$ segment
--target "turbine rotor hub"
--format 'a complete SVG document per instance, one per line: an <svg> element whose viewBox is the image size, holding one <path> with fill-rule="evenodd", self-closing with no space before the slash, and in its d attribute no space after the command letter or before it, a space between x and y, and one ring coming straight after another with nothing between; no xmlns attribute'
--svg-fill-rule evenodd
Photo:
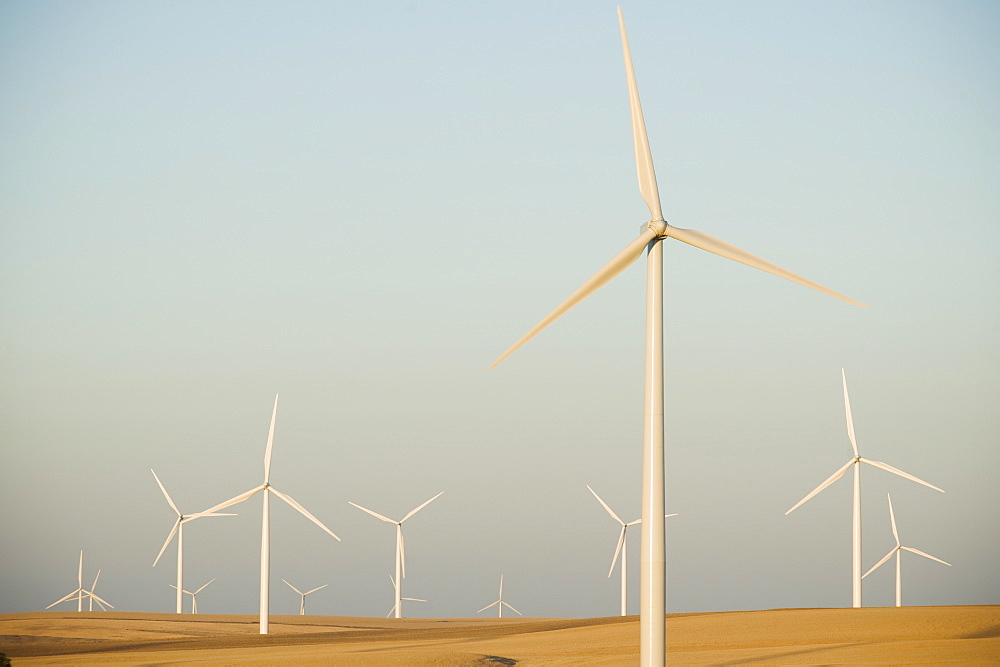
<svg viewBox="0 0 1000 667"><path fill-rule="evenodd" d="M659 237L666 237L666 231L669 225L662 218L654 220L651 220L641 226L640 230L640 234L642 234L649 230L656 232Z"/></svg>

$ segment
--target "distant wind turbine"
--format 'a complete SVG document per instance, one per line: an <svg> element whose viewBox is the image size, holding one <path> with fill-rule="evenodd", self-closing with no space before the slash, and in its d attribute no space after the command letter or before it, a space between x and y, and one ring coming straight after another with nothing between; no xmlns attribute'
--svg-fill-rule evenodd
<svg viewBox="0 0 1000 667"><path fill-rule="evenodd" d="M328 586L328 583L305 592L299 590L286 580L282 579L282 581L300 595L300 615L304 615L305 607L305 597L310 594L322 589Z"/></svg>
<svg viewBox="0 0 1000 667"><path fill-rule="evenodd" d="M198 613L196 596L210 584L216 580L216 578L214 578L209 581L193 592L181 589L178 589L184 594L190 595L192 599L192 614L196 614ZM169 586L173 588L177 588L177 586L170 584Z"/></svg>
<svg viewBox="0 0 1000 667"><path fill-rule="evenodd" d="M855 456L785 513L787 515L842 477L850 467L854 468L852 543L852 603L855 608L862 607L861 540L861 507L860 476L861 464L864 463L918 483L943 493L943 490L916 477L884 463L860 457L856 440L844 369L842 369L842 377L848 437Z"/></svg>
<svg viewBox="0 0 1000 667"><path fill-rule="evenodd" d="M901 607L901 585L900 552L905 550L946 565L951 567L951 564L914 548L901 545L897 529L891 502L891 497L887 494L892 531L897 545L884 557L862 576L862 578L866 577L877 569L895 555L896 577L896 592L895 607Z"/></svg>
<svg viewBox="0 0 1000 667"><path fill-rule="evenodd" d="M628 523L622 521L589 485L586 486L598 501L607 511L622 527L609 571L608 576L610 578L620 553L621 557L621 616L627 616L627 543L626 536L627 528L634 525L641 524L641 518ZM667 514L665 518L676 516L676 514Z"/></svg>
<svg viewBox="0 0 1000 667"><path fill-rule="evenodd" d="M274 494L337 540L341 539L294 499L271 486L269 480L275 423L279 397L276 394L268 435L264 460L264 480L261 485L209 509L202 513L206 515L242 502L259 492L263 493L260 589L260 634L268 634L269 624L269 508L270 495Z"/></svg>
<svg viewBox="0 0 1000 667"><path fill-rule="evenodd" d="M95 600L98 600L98 605L101 607L103 611L107 611L107 607L97 597L95 592L97 583L101 574L101 570L99 569L88 595L89 601L89 611L92 612Z"/></svg>
<svg viewBox="0 0 1000 667"><path fill-rule="evenodd" d="M503 576L501 573L498 600L477 611L477 614L482 612L494 606L498 606L498 618L502 618L503 607L506 606L510 609L518 614L524 616L520 612L511 605L504 601L502 597L503 583Z"/></svg>
<svg viewBox="0 0 1000 667"><path fill-rule="evenodd" d="M176 533L178 540L177 567L177 583L173 587L177 590L176 601L176 613L182 613L183 567L183 530L184 524L195 519L204 517L235 516L235 514L201 513L186 515L182 514L177 507L154 471L150 469L162 493L170 507L176 513L177 518L153 564L154 568Z"/></svg>
<svg viewBox="0 0 1000 667"><path fill-rule="evenodd" d="M395 596L395 603L393 609L396 618L402 618L402 608L401 601L409 599L401 597L401 586L402 580L405 576L405 552L402 529L402 524L420 510L444 493L441 492L411 511L402 519L398 521L393 520L355 503L348 501L351 505L381 520L396 525L395 571L396 575L393 581Z"/></svg>
<svg viewBox="0 0 1000 667"><path fill-rule="evenodd" d="M78 588L45 608L48 609L61 603L68 600L75 599L78 603L78 612L82 612L82 602L85 597L89 597L93 600L97 600L99 604L109 607L113 609L112 605L95 594L93 590L89 591L83 588L82 583L82 574L83 552L81 549L80 553L78 569ZM95 588L100 574L100 569L94 583ZM90 609L92 612L92 602Z"/></svg>
<svg viewBox="0 0 1000 667"><path fill-rule="evenodd" d="M401 597L400 600L406 601L427 602L427 600L418 598L406 597ZM393 615L397 608L396 604L394 604L390 611L386 614L386 618L393 616ZM396 583L391 574L390 573L389 577L392 584L394 590L397 590Z"/></svg>
<svg viewBox="0 0 1000 667"><path fill-rule="evenodd" d="M629 244L554 310L499 357L490 367L495 366L542 330L635 262L647 250L647 296L646 353L643 466L642 483L640 662L644 667L664 664L666 657L665 612L666 577L664 509L663 366L662 266L663 240L672 238L720 256L778 276L856 305L866 306L727 243L701 232L671 226L664 220L622 14L619 6L618 15L624 54L640 193L651 213L651 219L640 228L640 236Z"/></svg>

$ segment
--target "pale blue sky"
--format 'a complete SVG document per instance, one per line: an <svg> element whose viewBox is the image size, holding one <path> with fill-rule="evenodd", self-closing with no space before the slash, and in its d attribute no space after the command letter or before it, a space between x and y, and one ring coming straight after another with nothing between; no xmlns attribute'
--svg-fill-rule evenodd
<svg viewBox="0 0 1000 667"><path fill-rule="evenodd" d="M379 615L390 609L393 530L347 505L348 500L400 517L440 490L446 494L407 523L408 595L430 600L407 608L408 616L463 616L493 601L501 571L510 603L531 616L597 616L617 613L617 576L606 578L618 528L584 488L589 483L626 520L638 517L644 272L635 266L491 372L485 366L629 241L648 216L635 182L627 97L613 2L212 3L40 2L0 2L0 310L0 423L5 471L0 612L35 611L73 589L78 549L85 549L85 579L103 568L98 594L125 610L172 610L173 550L149 568L173 520L147 468L154 467L182 510L201 510L258 483L272 397L281 392L272 479L344 538L338 544L284 506L273 508L272 612L295 613L299 599L279 578L304 588L330 584L307 601L311 613ZM782 513L848 459L839 369L846 366L862 455L889 463L948 490L945 496L874 470L864 472L864 563L873 565L892 545L884 494L891 491L903 541L954 564L904 561L904 604L1000 603L994 556L1000 546L998 370L1000 163L1000 9L988 2L634 2L624 8L666 219L724 239L872 306L868 312L671 241L665 270L668 494L670 611L849 605L850 482L843 480L786 518ZM185 561L190 585L219 578L199 599L202 612L256 612L260 502L255 498L235 518L190 524ZM866 605L892 604L892 575L887 570L865 580Z"/></svg>

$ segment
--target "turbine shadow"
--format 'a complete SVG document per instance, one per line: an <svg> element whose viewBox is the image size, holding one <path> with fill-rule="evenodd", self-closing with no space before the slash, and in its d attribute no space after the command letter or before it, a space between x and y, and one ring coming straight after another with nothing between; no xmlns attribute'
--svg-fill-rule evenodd
<svg viewBox="0 0 1000 667"><path fill-rule="evenodd" d="M757 663L762 664L781 664L781 659L793 656L803 655L848 647L861 647L872 643L870 642L858 642L854 643L843 643L814 648L782 652L753 658L744 658L730 661L710 664L721 666L732 666Z"/></svg>

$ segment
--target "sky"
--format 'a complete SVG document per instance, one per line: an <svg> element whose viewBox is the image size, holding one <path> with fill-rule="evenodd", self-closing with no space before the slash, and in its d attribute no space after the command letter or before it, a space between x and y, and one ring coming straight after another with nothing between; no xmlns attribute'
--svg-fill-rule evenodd
<svg viewBox="0 0 1000 667"><path fill-rule="evenodd" d="M0 6L0 433L2 444L0 613L37 611L74 589L81 548L86 586L101 569L97 593L123 611L172 612L176 547L151 566L175 518L148 471L154 469L182 511L200 511L259 484L272 402L280 394L271 479L343 538L338 543L280 501L272 503L271 612L297 614L299 598L280 578L304 590L329 583L306 601L309 613L380 616L391 609L394 529L349 505L349 500L396 519L439 492L444 494L404 524L407 562L407 617L468 616L494 600L502 572L505 599L529 617L592 617L618 614L618 571L607 577L619 528L585 488L589 483L626 522L639 517L645 275L641 261L489 372L487 365L637 235L649 214L638 192L615 4L603 2L4 2ZM999 604L1000 267L999 7L991 2L713 2L629 2L623 6L666 220L711 234L871 306L867 311L670 240L665 251L666 466L668 521L668 610L675 612L850 606L851 482L845 477L787 517L783 513L850 458L840 378L845 368L861 455L891 464L946 490L945 495L869 467L862 474L865 570L893 547L885 494L891 493L901 539L952 564L952 568L903 554L904 605ZM192 521L185 531L185 588L218 579L198 597L202 613L257 613L261 500L257 495L233 517ZM893 605L893 575L889 565L864 581L865 605ZM630 612L638 613L638 531L630 531Z"/></svg>

